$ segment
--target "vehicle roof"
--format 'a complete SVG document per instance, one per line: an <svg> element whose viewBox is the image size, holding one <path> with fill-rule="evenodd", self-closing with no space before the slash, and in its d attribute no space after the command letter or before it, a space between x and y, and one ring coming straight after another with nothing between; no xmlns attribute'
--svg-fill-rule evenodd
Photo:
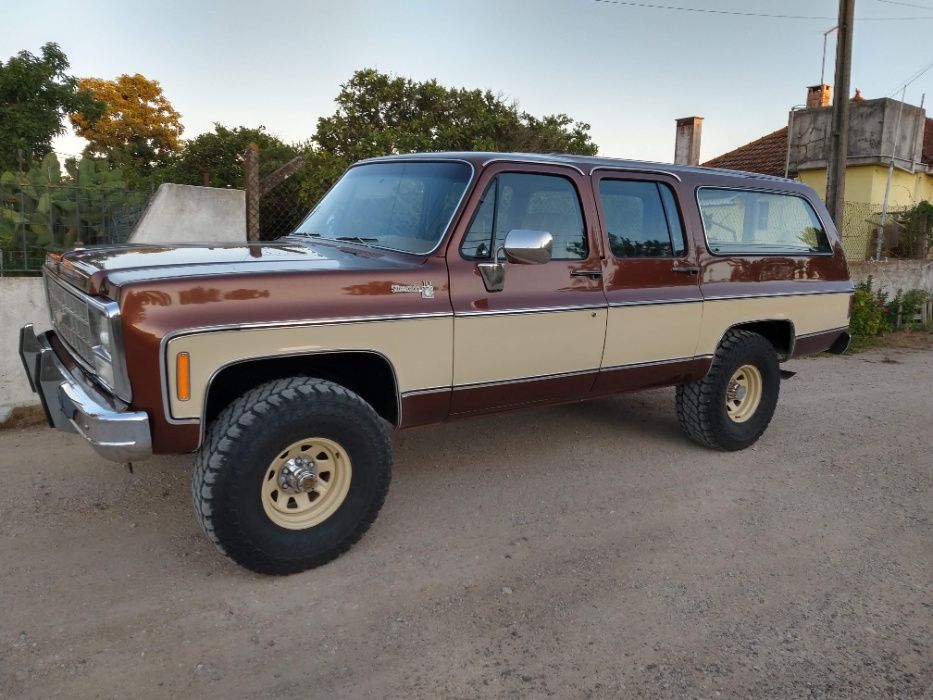
<svg viewBox="0 0 933 700"><path fill-rule="evenodd" d="M571 166L589 174L595 169L612 169L670 174L678 177L682 175L701 176L723 176L751 180L797 184L794 180L773 176L741 171L695 166L690 166L613 158L556 153L515 153L497 152L456 151L452 152L428 152L382 156L361 161L365 163L395 161L435 159L467 161L478 169L491 162L539 163Z"/></svg>

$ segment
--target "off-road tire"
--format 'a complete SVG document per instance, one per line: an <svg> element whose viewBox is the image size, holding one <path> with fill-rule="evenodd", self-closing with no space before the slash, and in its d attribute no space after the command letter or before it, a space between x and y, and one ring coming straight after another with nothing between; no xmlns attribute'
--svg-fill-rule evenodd
<svg viewBox="0 0 933 700"><path fill-rule="evenodd" d="M391 478L392 455L387 426L368 403L354 393L333 382L313 378L299 377L271 381L245 393L225 408L210 425L193 467L192 492L195 509L201 527L222 553L246 568L262 574L289 574L320 566L342 554L358 541L374 521L384 501ZM337 510L323 522L302 530L287 529L274 523L264 510L259 490L267 468L285 446L313 435L335 441L343 447L353 465L349 491Z"/></svg>
<svg viewBox="0 0 933 700"><path fill-rule="evenodd" d="M769 425L778 400L780 385L780 373L777 355L771 343L760 334L743 330L732 330L725 335L716 351L710 370L702 379L678 386L676 390L676 403L678 419L681 427L692 440L707 447L727 451L742 450L757 441ZM730 380L737 369L750 364L759 370L762 381L762 396L757 408L748 420L737 424L729 417L726 407L726 395Z"/></svg>

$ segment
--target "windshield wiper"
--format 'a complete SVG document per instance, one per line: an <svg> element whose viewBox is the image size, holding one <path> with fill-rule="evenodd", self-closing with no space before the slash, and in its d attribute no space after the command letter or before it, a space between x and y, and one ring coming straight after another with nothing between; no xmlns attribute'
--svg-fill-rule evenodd
<svg viewBox="0 0 933 700"><path fill-rule="evenodd" d="M358 236L340 236L333 239L339 241L351 241L360 243L365 244L374 242L378 242L379 238L370 238Z"/></svg>
<svg viewBox="0 0 933 700"><path fill-rule="evenodd" d="M293 236L316 237L318 238L322 236L320 233L313 232L296 231L287 235Z"/></svg>

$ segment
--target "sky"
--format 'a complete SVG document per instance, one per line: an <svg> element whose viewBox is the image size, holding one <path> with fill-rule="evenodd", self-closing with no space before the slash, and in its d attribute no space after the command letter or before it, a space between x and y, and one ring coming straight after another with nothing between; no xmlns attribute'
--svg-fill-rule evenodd
<svg viewBox="0 0 933 700"><path fill-rule="evenodd" d="M214 121L230 126L262 126L286 141L305 141L313 134L317 119L335 112L334 96L355 70L368 67L419 81L434 78L448 86L489 89L517 102L533 115L564 113L589 124L601 155L664 162L673 160L675 119L695 115L704 117L701 157L704 161L786 125L788 109L805 101L806 86L820 81L824 32L837 24L838 0L646 0L638 7L610 0L257 0L163 0L143 3L135 0L36 0L7 2L0 31L0 61L24 49L36 54L46 41L58 42L70 59L72 75L109 78L138 72L161 83L165 94L181 114L187 139L212 129ZM933 0L857 0L852 82L867 99L886 96L933 60ZM924 92L933 93L933 68L907 88L906 101L918 105ZM78 153L84 142L70 134L55 140L56 151ZM826 64L827 82L832 83L836 35L829 35ZM708 11L813 16L803 20L721 14ZM699 9L707 12L665 9L647 4Z"/></svg>

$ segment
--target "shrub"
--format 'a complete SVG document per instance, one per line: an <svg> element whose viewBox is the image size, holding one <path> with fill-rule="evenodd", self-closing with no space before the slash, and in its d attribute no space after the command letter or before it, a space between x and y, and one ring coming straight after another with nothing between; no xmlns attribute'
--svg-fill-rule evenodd
<svg viewBox="0 0 933 700"><path fill-rule="evenodd" d="M887 294L882 290L873 290L873 281L871 275L867 280L856 285L850 323L850 332L854 337L867 338L878 336L890 331L894 327L889 318L887 306Z"/></svg>
<svg viewBox="0 0 933 700"><path fill-rule="evenodd" d="M890 299L884 290L874 288L871 275L867 280L856 285L849 327L856 345L864 347L868 345L865 341L894 330L897 326L897 319L900 314L902 327L912 328L919 324L914 319L921 311L923 305L930 296L922 289L900 290Z"/></svg>

